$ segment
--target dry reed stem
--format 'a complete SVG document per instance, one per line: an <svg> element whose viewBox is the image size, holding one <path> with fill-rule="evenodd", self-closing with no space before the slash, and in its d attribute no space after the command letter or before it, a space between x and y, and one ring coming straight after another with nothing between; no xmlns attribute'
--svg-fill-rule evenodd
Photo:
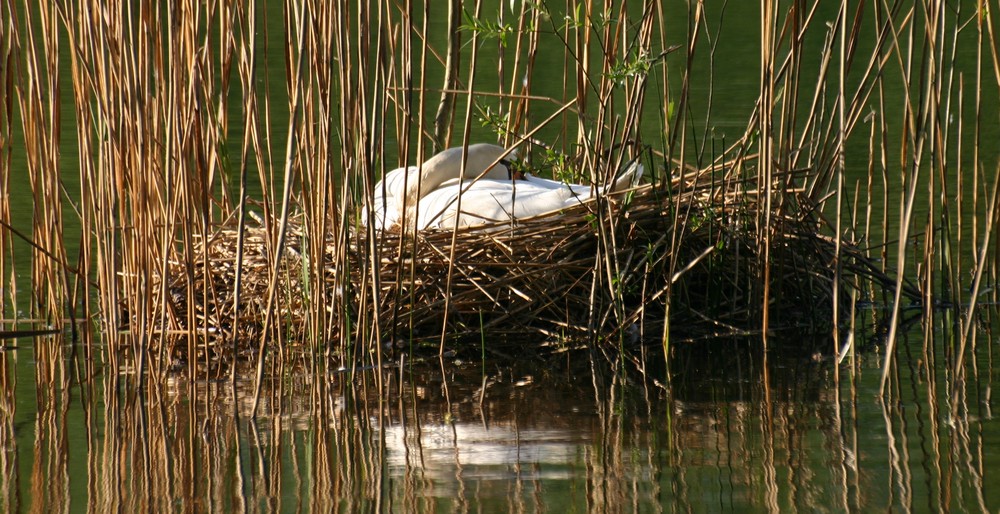
<svg viewBox="0 0 1000 514"><path fill-rule="evenodd" d="M11 67L14 53L13 16L7 19L0 19L1 26L0 31L0 223L4 226L0 230L0 278L4 283L4 293L0 293L0 319L4 319L3 325L7 324L7 320L11 312L16 313L16 281L12 273L7 283L8 269L14 268L13 255L14 251L13 238L7 227L11 227L11 183L13 148L13 92L8 89L13 80L13 71ZM4 10L9 12L14 9L13 0L5 0ZM1 330L7 326L0 326Z"/></svg>

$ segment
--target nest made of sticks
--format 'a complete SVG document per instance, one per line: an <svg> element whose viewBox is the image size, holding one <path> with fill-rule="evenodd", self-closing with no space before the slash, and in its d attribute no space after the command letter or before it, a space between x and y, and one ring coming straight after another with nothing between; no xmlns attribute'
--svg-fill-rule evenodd
<svg viewBox="0 0 1000 514"><path fill-rule="evenodd" d="M388 330L405 339L424 336L435 340L441 333L478 340L488 333L494 346L498 337L536 335L538 340L577 341L626 334L632 338L661 340L669 306L670 332L675 340L755 334L760 332L763 308L765 258L770 264L769 331L819 332L830 329L837 250L833 240L820 234L818 223L809 217L771 215L766 229L759 224L764 218L747 200L711 202L697 191L687 192L684 199L649 186L628 195L585 204L548 215L474 231L421 233L414 237L391 233L372 234L377 244L360 246L380 248L378 297L373 308ZM858 251L846 244L841 246L842 283L856 284L852 279L862 275L882 288L892 282ZM768 232L769 250L764 254L763 233ZM364 281L364 271L357 271L354 283Z"/></svg>
<svg viewBox="0 0 1000 514"><path fill-rule="evenodd" d="M350 321L327 332L370 345L394 342L440 341L441 333L461 347L461 341L489 338L491 351L498 353L545 347L570 348L580 343L618 338L659 343L666 333L675 341L761 333L765 298L769 312L768 331L829 332L832 319L834 281L838 276L844 291L862 284L888 288L895 282L850 245L837 246L805 208L800 213L764 215L748 197L710 196L703 191L671 192L647 185L638 190L511 224L453 231L426 231L415 235L361 229L352 231L346 254L332 246L322 253L325 262L310 264L297 244L286 245L271 314L288 341L304 340L315 329L317 317ZM191 266L174 261L168 271L170 330L178 334L193 329L225 339L245 341L245 345L207 345L211 352L255 349L267 312L273 258L261 228L247 229L240 260L235 228L224 228L197 246L195 255L209 255ZM240 315L235 315L235 262L242 262ZM319 276L323 283L322 298L310 292L309 276ZM301 228L293 223L290 232L301 235ZM846 308L850 294L839 295ZM197 318L197 327L185 322Z"/></svg>

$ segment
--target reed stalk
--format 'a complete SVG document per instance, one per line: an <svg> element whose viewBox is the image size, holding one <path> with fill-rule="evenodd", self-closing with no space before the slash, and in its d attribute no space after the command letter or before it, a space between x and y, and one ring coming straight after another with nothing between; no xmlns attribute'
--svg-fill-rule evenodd
<svg viewBox="0 0 1000 514"><path fill-rule="evenodd" d="M10 319L10 313L17 311L16 281L13 269L13 240L7 227L12 227L11 208L11 182L13 150L13 93L9 86L13 81L14 71L12 67L15 49L13 15L1 20L2 26L0 30L0 100L0 155L0 224L4 227L0 229L0 282L4 291L0 296L0 319ZM4 9L7 13L16 8L13 0L6 0ZM3 329L7 329L5 320L0 325Z"/></svg>

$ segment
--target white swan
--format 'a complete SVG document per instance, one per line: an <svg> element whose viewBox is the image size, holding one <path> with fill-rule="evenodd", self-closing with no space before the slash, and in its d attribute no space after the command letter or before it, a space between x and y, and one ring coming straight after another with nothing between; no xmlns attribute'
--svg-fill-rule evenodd
<svg viewBox="0 0 1000 514"><path fill-rule="evenodd" d="M409 210L407 219L414 220L410 216L416 215L417 230L438 229L451 229L455 227L471 227L526 218L564 209L590 200L601 194L620 191L637 185L643 174L643 167L636 160L626 166L610 189L579 184L570 184L527 175L519 176L512 172L508 161L494 167L480 179L459 179L459 171L452 159L437 159L443 154L438 154L424 164L425 170L433 162L435 179L428 182L435 185L419 198L419 209ZM398 203L379 196L383 186L381 181L376 187L375 206L376 227L383 229L392 227L400 222ZM478 161L479 167L468 166L464 177L475 177L503 155L504 149L491 145L474 145L469 147L469 164L473 162L473 147L486 158ZM389 172L384 181L386 195L395 198L402 189L400 183L406 172L415 175L415 167ZM450 174L451 178L439 181L438 179ZM416 203L410 198L408 207Z"/></svg>
<svg viewBox="0 0 1000 514"><path fill-rule="evenodd" d="M610 189L580 184L569 184L525 174L522 180L481 179L477 181L452 179L420 199L422 204L418 214L417 225L420 229L453 229L456 224L460 227L472 227L500 222L509 222L565 209L594 199L597 195L621 191L637 185L643 173L643 167L637 162L631 162ZM459 192L463 189L460 206L458 200Z"/></svg>
<svg viewBox="0 0 1000 514"><path fill-rule="evenodd" d="M406 219L411 220L415 219L418 209L423 212L424 208L422 197L435 190L447 181L461 177L473 179L482 175L483 179L501 179L509 181L515 177L508 157L514 158L516 154L496 145L481 143L469 145L465 173L462 175L462 147L449 148L433 156L420 167L412 166L394 169L375 185L372 205L375 227L383 230L397 227L402 220L402 213L407 212ZM362 212L362 223L368 223L368 205ZM427 228L418 225L418 229Z"/></svg>

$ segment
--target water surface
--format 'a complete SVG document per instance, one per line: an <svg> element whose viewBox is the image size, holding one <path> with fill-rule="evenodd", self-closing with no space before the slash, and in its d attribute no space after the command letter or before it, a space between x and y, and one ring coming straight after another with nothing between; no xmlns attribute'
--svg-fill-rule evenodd
<svg viewBox="0 0 1000 514"><path fill-rule="evenodd" d="M859 355L853 365L842 365L839 380L828 357L765 358L736 344L721 344L712 350L681 350L669 377L663 369L645 377L587 357L503 365L448 361L443 375L437 361L356 372L298 373L291 379L265 384L257 419L250 419L253 381L230 382L190 381L179 375L138 390L135 375L106 368L88 376L63 338L17 340L18 350L4 351L0 427L5 440L0 472L0 500L8 511L96 510L155 511L188 510L311 511L491 511L760 512L873 510L938 511L995 511L1000 505L1000 490L991 487L1000 472L1000 424L993 414L992 385L999 376L991 361L997 342L982 340L963 381L926 362L948 360L940 350L924 355L922 339L916 334L900 342L899 367L884 398L878 398L881 361L873 355Z"/></svg>

